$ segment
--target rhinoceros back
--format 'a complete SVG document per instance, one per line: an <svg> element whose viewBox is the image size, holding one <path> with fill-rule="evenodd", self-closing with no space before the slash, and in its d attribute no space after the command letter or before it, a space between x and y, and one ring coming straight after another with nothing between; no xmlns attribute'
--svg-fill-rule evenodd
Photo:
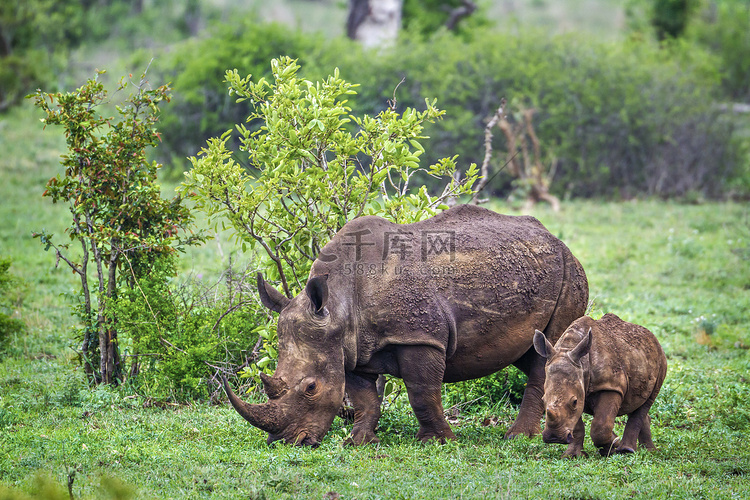
<svg viewBox="0 0 750 500"><path fill-rule="evenodd" d="M428 345L444 350L447 360L446 381L462 380L491 373L515 361L530 348L534 329L544 330L551 318L572 265L578 270L578 281L585 284L585 276L569 250L534 218L502 215L473 205L460 205L427 220L411 224L398 225L377 217L363 217L349 222L324 249L311 274L329 274L331 293L337 293L355 316L358 359L364 363L376 352L396 345ZM587 300L587 287L577 286L581 289L583 308Z"/></svg>

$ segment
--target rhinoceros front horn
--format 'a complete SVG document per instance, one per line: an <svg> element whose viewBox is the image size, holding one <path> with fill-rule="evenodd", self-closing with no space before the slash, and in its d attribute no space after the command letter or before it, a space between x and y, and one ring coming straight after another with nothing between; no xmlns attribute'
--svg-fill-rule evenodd
<svg viewBox="0 0 750 500"><path fill-rule="evenodd" d="M283 416L277 404L271 401L265 404L249 404L241 400L232 390L228 383L226 377L222 376L222 380L224 388L230 402L237 412L252 425L270 434L280 434L284 427L283 422Z"/></svg>

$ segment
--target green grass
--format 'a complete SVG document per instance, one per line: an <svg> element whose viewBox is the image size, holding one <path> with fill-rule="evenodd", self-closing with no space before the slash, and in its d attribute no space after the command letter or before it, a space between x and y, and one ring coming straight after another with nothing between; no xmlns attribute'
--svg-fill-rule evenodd
<svg viewBox="0 0 750 500"><path fill-rule="evenodd" d="M28 495L68 497L66 483L74 470L74 498L325 498L331 491L348 498L746 498L750 487L750 452L745 441L750 429L750 356L750 205L723 203L687 205L656 201L617 203L573 201L557 214L540 205L532 213L568 244L588 272L595 316L609 311L650 328L662 342L670 364L665 385L651 413L657 452L601 458L587 437L588 459L560 461L564 446L543 444L540 438L506 441L501 438L517 412L510 404L488 404L461 415L453 426L459 439L444 446L415 443L416 422L403 398L388 407L380 423L381 445L354 449L341 447L347 429L339 419L318 450L266 445L263 433L247 425L230 407L199 402L177 406L157 404L146 398L106 388L88 389L72 349L70 295L77 281L66 268L54 269L54 259L30 234L43 228L60 235L66 223L66 209L41 198L46 180L54 174L64 141L55 129L42 132L37 113L27 106L0 117L0 254L13 258L12 272L26 281L27 289L16 314L29 326L28 334L15 339L0 361L0 498ZM183 259L183 271L216 278L231 253L241 259L230 246L213 241ZM498 426L482 426L486 417L498 417ZM497 203L495 209L513 213L510 207Z"/></svg>

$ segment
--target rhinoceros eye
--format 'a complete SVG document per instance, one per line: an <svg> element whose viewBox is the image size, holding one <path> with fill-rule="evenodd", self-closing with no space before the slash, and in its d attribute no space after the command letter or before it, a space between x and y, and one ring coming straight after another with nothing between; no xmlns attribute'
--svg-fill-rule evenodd
<svg viewBox="0 0 750 500"><path fill-rule="evenodd" d="M577 398L573 397L570 403L571 407L574 409L576 409L578 404L578 402Z"/></svg>
<svg viewBox="0 0 750 500"><path fill-rule="evenodd" d="M308 393L312 393L316 391L317 386L315 381L311 381L307 386L306 391Z"/></svg>

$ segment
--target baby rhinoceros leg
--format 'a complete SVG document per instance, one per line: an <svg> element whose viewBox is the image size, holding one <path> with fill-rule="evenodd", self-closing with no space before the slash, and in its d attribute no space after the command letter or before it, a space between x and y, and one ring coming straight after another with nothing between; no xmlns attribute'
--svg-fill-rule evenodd
<svg viewBox="0 0 750 500"><path fill-rule="evenodd" d="M585 426L582 418L579 419L574 428L572 435L572 440L569 444L565 452L563 453L562 458L574 458L582 456L587 456L587 452L583 451L583 446L585 434Z"/></svg>
<svg viewBox="0 0 750 500"><path fill-rule="evenodd" d="M613 431L615 419L619 411L622 401L622 395L613 391L602 391L596 395L596 401L592 404L594 417L592 421L590 434L594 445L598 448L601 456L608 456L617 450L620 443L619 438L615 435Z"/></svg>
<svg viewBox="0 0 750 500"><path fill-rule="evenodd" d="M651 439L649 410L651 405L647 403L642 406L629 415L623 435L622 441L617 448L617 453L634 453L637 448L637 440L640 440L641 444L648 449L656 449Z"/></svg>

